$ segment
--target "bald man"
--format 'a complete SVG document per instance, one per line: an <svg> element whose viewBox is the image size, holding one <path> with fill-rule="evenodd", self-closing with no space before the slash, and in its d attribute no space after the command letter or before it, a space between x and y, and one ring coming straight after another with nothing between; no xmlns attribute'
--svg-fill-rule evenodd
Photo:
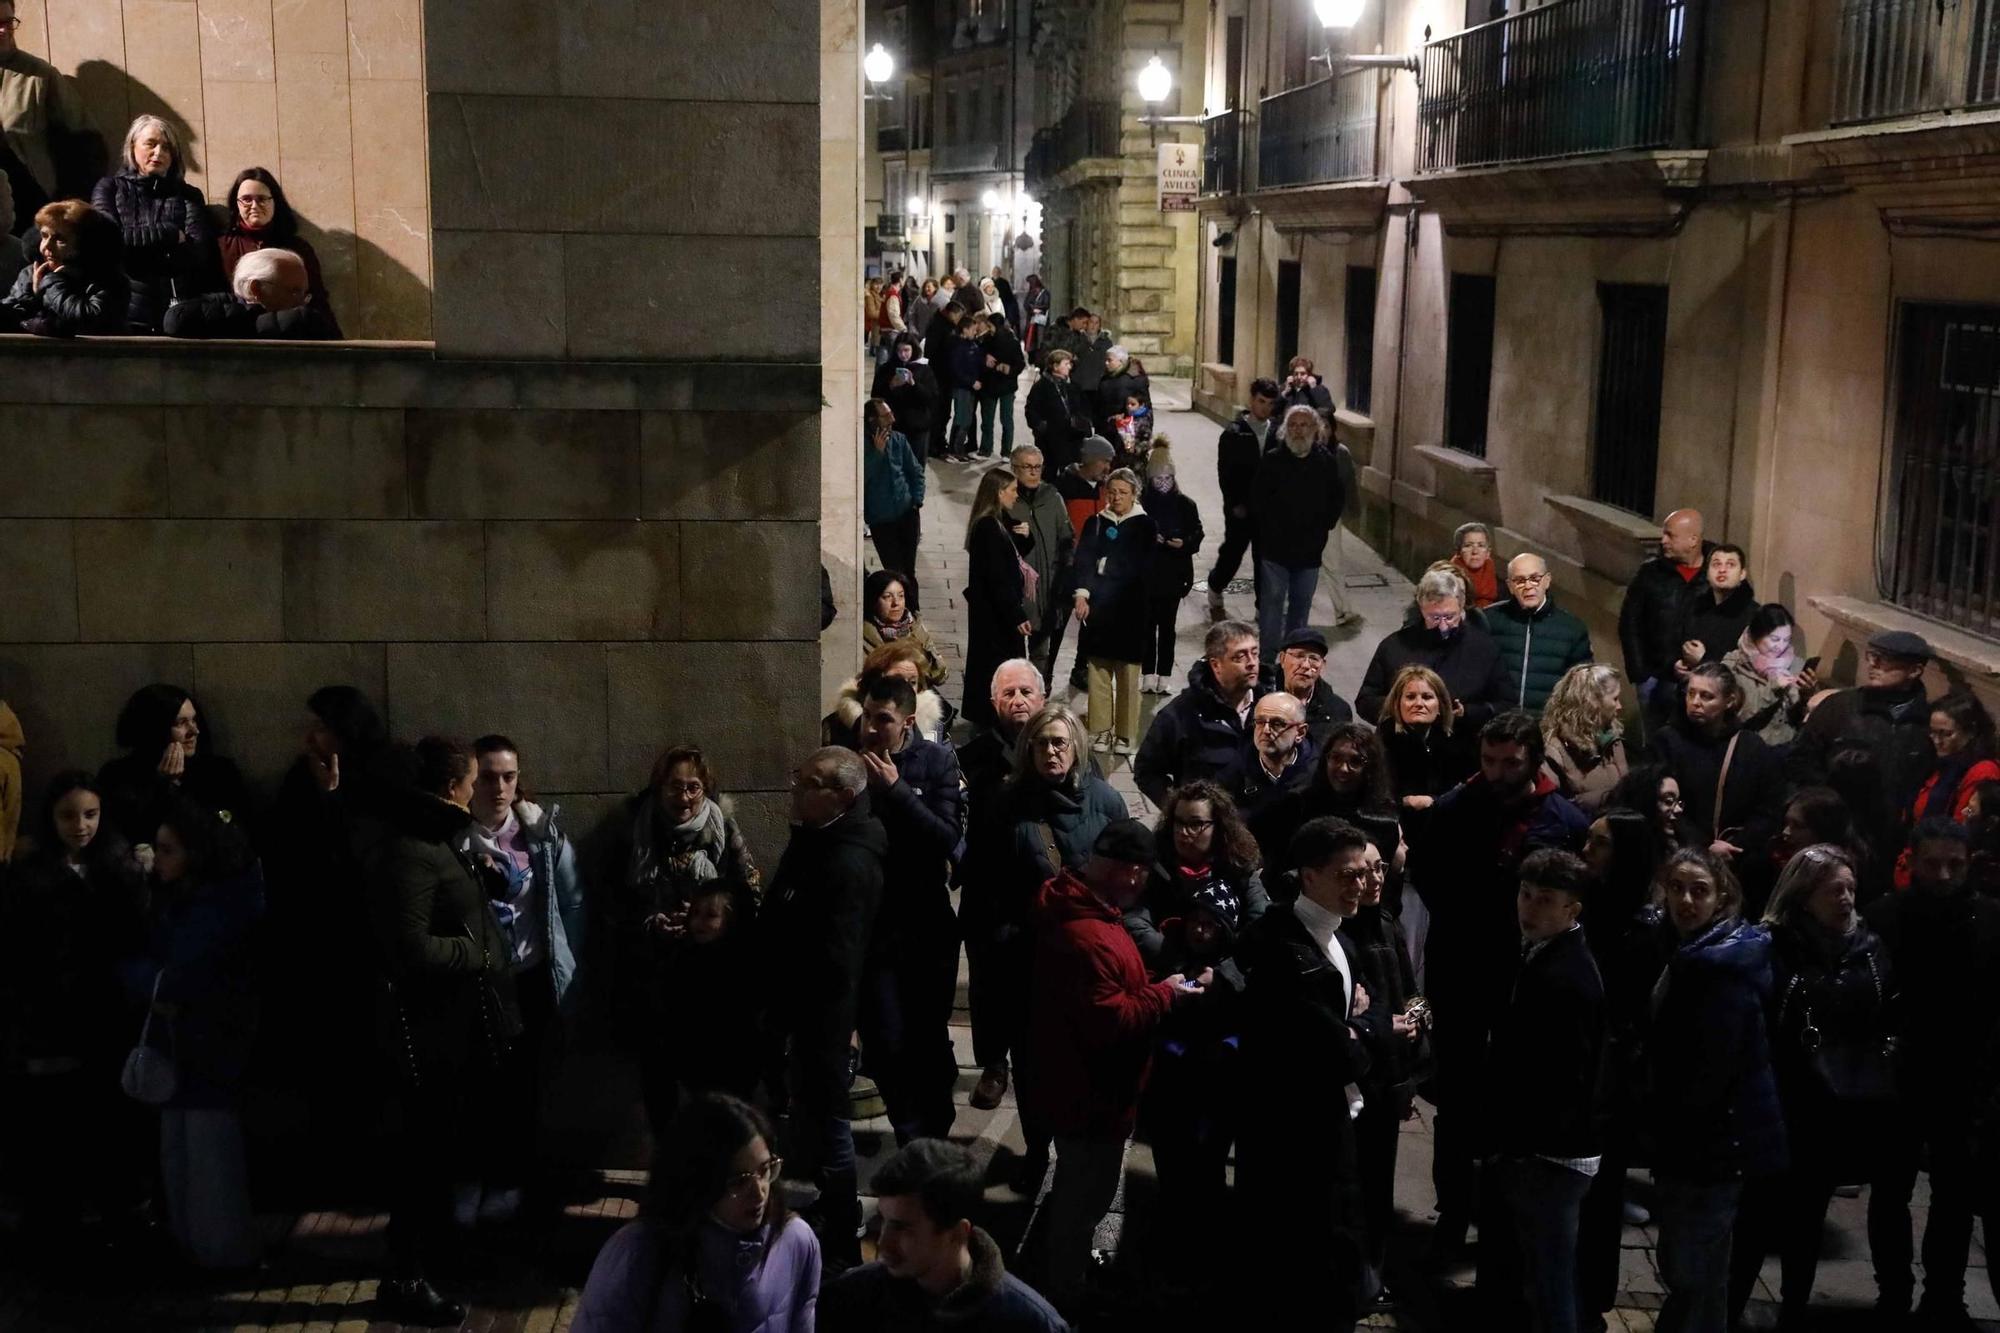
<svg viewBox="0 0 2000 1333"><path fill-rule="evenodd" d="M1529 551L1516 555L1506 567L1504 590L1509 597L1486 608L1487 629L1499 648L1499 664L1506 680L1505 707L1520 707L1539 714L1559 679L1571 668L1594 660L1588 628L1578 617L1556 605L1551 595L1552 575L1544 558Z"/></svg>
<svg viewBox="0 0 2000 1333"><path fill-rule="evenodd" d="M1643 563L1628 586L1620 615L1619 636L1627 673L1639 692L1649 726L1669 716L1676 693L1675 664L1682 650L1681 625L1687 602L1707 592L1704 569L1711 544L1704 541L1702 515L1694 509L1681 509L1669 514L1662 526L1659 554Z"/></svg>
<svg viewBox="0 0 2000 1333"><path fill-rule="evenodd" d="M1253 707L1250 733L1238 755L1216 780L1234 798L1246 823L1262 813L1271 803L1292 792L1303 790L1311 780L1318 752L1309 736L1306 705L1288 692L1278 691L1261 696Z"/></svg>

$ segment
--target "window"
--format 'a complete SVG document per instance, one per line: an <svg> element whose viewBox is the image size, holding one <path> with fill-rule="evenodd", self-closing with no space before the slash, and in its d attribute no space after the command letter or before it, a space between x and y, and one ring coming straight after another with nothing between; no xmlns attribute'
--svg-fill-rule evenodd
<svg viewBox="0 0 2000 1333"><path fill-rule="evenodd" d="M1486 456L1495 314L1496 280L1492 275L1452 273L1449 294L1446 360L1446 403L1445 444L1450 448L1480 457Z"/></svg>
<svg viewBox="0 0 2000 1333"><path fill-rule="evenodd" d="M1990 636L2000 636L2000 598L1996 598L2000 503L2000 307L1908 303L1902 306L1898 333L1896 407L1891 446L1888 534L1894 561L1888 594L1897 604Z"/></svg>
<svg viewBox="0 0 2000 1333"><path fill-rule="evenodd" d="M958 140L958 126L959 104L957 86L947 86L944 103L944 123L942 133L942 142L947 145L955 144Z"/></svg>
<svg viewBox="0 0 2000 1333"><path fill-rule="evenodd" d="M1366 414L1372 411L1372 360L1374 352L1374 328L1377 293L1377 271L1371 267L1349 265L1346 270L1344 322L1345 328L1345 405L1352 411Z"/></svg>
<svg viewBox="0 0 2000 1333"><path fill-rule="evenodd" d="M1235 360L1235 345L1237 261L1232 255L1219 258L1217 309L1217 334L1216 359L1219 364L1233 365Z"/></svg>
<svg viewBox="0 0 2000 1333"><path fill-rule="evenodd" d="M1277 328L1275 373L1281 376L1292 357L1298 355L1301 287L1301 266L1299 262L1280 260L1278 267L1276 310Z"/></svg>
<svg viewBox="0 0 2000 1333"><path fill-rule="evenodd" d="M983 106L984 88L982 82L974 81L967 90L967 103L964 113L965 142L975 142L979 140L984 130Z"/></svg>
<svg viewBox="0 0 2000 1333"><path fill-rule="evenodd" d="M991 137L996 144L1004 144L1006 140L1007 104L1008 100L1004 73L996 75L991 95Z"/></svg>
<svg viewBox="0 0 2000 1333"><path fill-rule="evenodd" d="M1602 320L1602 338L1597 377L1592 479L1592 498L1650 517L1654 509L1668 301L1668 288L1654 285L1598 284Z"/></svg>
<svg viewBox="0 0 2000 1333"><path fill-rule="evenodd" d="M1223 109L1239 109L1243 104L1243 81L1246 46L1246 19L1241 16L1233 16L1227 19L1225 46L1225 86L1223 90Z"/></svg>

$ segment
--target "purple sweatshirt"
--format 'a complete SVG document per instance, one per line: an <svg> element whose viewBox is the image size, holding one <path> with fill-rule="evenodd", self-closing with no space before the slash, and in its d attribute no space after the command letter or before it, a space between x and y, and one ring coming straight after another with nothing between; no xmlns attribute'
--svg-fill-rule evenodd
<svg viewBox="0 0 2000 1333"><path fill-rule="evenodd" d="M730 1310L733 1333L813 1333L821 1269L818 1240L804 1220L793 1216L766 1251L767 1227L744 1237L707 1222L700 1231L698 1261L704 1293ZM605 1244L594 1263L571 1325L571 1333L679 1333L689 1325L690 1292L678 1272L662 1273L660 1236L653 1224L641 1219L622 1228Z"/></svg>

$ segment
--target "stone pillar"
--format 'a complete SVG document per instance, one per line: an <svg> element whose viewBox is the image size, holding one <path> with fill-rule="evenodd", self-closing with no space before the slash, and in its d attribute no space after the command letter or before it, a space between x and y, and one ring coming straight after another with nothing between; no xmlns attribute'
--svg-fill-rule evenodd
<svg viewBox="0 0 2000 1333"><path fill-rule="evenodd" d="M839 619L821 635L820 699L828 700L853 673L860 656L860 586L863 555L860 461L860 411L873 369L862 349L862 131L861 15L858 0L820 0L820 69L822 89L819 128L821 197L820 284L821 293L820 354L823 371L821 422L821 558L833 584Z"/></svg>

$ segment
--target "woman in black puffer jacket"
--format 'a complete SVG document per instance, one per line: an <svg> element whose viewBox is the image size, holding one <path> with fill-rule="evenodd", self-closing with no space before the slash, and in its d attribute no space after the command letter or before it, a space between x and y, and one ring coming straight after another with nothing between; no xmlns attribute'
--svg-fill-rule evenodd
<svg viewBox="0 0 2000 1333"><path fill-rule="evenodd" d="M118 223L124 239L124 261L131 288L128 317L132 332L158 332L166 307L175 300L192 298L218 288L220 268L215 226L200 192L185 182L185 160L176 131L158 116L140 115L127 132L120 171L99 181L92 194L92 206Z"/></svg>

